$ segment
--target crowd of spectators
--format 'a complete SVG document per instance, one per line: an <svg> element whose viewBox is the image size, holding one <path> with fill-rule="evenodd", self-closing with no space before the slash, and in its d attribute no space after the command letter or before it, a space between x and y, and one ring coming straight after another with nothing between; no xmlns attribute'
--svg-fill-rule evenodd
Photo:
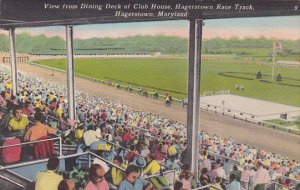
<svg viewBox="0 0 300 190"><path fill-rule="evenodd" d="M24 133L24 141L34 141L40 137L71 129L78 145L95 152L107 160L124 169L125 173L112 166L106 175L101 165L92 165L89 172L90 180L85 189L108 189L108 183L105 178L113 185L123 189L141 189L140 186L150 190L155 182L138 179L140 175L144 176L157 174L163 169L177 170L179 174L175 186L179 189L191 189L197 186L197 181L203 186L211 183L214 188L236 190L241 188L248 189L264 189L266 184L283 176L287 177L292 180L300 180L300 165L299 161L289 159L274 153L270 153L245 144L240 143L231 138L222 138L215 134L210 134L204 131L199 132L199 168L201 172L197 180L185 165L187 159L186 150L186 133L185 126L179 123L148 112L133 110L125 105L82 92L76 90L76 105L77 121L68 119L68 100L66 96L66 88L58 83L45 81L24 73L18 75L19 92L15 95L11 94L12 86L7 70L0 67L1 74L0 79L0 106L7 108L8 112L0 114L0 127L2 139L8 134L16 132ZM38 174L36 186L42 185L37 181L42 181L48 175L58 181L63 179L54 177L55 165L50 159L45 173ZM64 180L60 183L55 184L61 188L74 186L71 181ZM279 182L288 187L289 183L285 180ZM28 127L30 121L34 123L32 127ZM118 145L113 147L109 142ZM45 114L52 117L46 119Z"/></svg>

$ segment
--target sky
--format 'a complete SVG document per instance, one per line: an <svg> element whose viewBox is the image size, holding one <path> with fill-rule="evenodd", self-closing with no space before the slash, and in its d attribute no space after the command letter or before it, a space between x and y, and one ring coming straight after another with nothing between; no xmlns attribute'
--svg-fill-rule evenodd
<svg viewBox="0 0 300 190"><path fill-rule="evenodd" d="M290 40L300 39L300 16L282 16L280 17L268 17L246 18L224 19L205 20L203 30L203 39L209 39L218 37L224 38L239 37L237 38L254 37L259 37L263 36L267 38L286 39L292 39ZM86 39L96 37L109 37L114 38L139 35L158 35L177 36L185 38L188 38L189 21L167 21L145 22L128 23L106 24L99 24L74 26L74 38L79 39ZM59 36L65 38L64 26L58 26L56 27L47 27L31 28L17 29L16 33L27 32L33 35ZM4 31L0 31L3 33L8 33Z"/></svg>

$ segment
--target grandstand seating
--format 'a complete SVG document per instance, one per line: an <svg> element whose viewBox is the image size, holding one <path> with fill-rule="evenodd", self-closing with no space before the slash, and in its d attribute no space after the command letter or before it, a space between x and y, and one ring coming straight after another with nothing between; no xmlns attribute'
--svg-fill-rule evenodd
<svg viewBox="0 0 300 190"><path fill-rule="evenodd" d="M7 69L0 67L0 91L5 91L0 98L1 117L14 108L9 106L16 104L26 105L32 114L26 116L32 121L32 115L39 107L44 113L44 123L56 128L61 132L60 142L54 142L55 151L62 157L68 159L72 157L76 157L76 153L85 154L80 156L70 165L65 165L64 171L70 171L70 168L77 167L82 167L86 170L91 164L89 157L98 157L111 165L113 157L117 155L122 156L125 164L130 164L126 155L129 153L133 155L133 160L139 157L144 157L143 153L154 153L164 172L164 176L169 180L171 186L176 181L172 177L176 172L177 180L183 180L178 174L184 171L184 161L186 157L185 152L186 134L184 125L151 113L133 110L124 105L102 98L90 95L84 92L76 91L76 99L77 123L68 120L68 101L66 98L66 88L58 83L48 82L42 79L33 77L25 73L19 74L19 84L20 93L7 99L5 92L12 90L6 85L10 80ZM225 171L227 175L223 180L224 185L228 183L228 174L232 173L233 164L239 166L239 171L247 164L252 172L252 179L255 174L256 164L260 162L264 164L265 170L269 171L269 189L282 186L288 177L291 182L288 188L294 187L299 182L300 176L300 165L299 161L293 161L276 154L257 149L248 145L242 144L230 138L223 139L216 135L203 131L199 132L200 160L199 159L200 171L203 162L209 154L211 156L209 161L212 166L217 168L222 167ZM93 134L97 134L99 139L93 142L85 148L85 142L83 136L88 131L93 131ZM105 144L110 144L111 148L107 149L99 148L99 141ZM196 188L200 185L196 183L197 179L193 179L191 174L189 180L194 183L191 188ZM225 167L226 158L229 159L227 171ZM0 126L2 129L8 126ZM0 165L7 166L1 162Z"/></svg>

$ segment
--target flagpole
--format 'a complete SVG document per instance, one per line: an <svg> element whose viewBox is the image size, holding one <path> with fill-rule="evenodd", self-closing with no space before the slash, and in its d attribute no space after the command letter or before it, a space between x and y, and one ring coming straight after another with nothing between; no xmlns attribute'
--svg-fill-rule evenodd
<svg viewBox="0 0 300 190"><path fill-rule="evenodd" d="M273 42L273 56L272 61L273 59L272 70L272 76L271 80L273 81L274 80L274 76L275 64L275 42Z"/></svg>

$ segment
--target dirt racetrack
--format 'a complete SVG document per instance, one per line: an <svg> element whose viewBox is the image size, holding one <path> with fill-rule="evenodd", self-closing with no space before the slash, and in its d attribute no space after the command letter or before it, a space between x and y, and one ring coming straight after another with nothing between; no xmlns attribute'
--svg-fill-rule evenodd
<svg viewBox="0 0 300 190"><path fill-rule="evenodd" d="M222 137L230 137L242 143L251 145L257 148L263 149L269 152L274 152L291 159L300 160L300 136L298 136L267 128L228 117L214 114L215 113L201 112L200 122L201 130L205 130L210 133L214 133ZM186 124L186 110L180 105L173 105L170 107L166 107L162 101L156 100L127 92L101 84L96 83L80 78L75 78L75 88L85 92L112 100L126 105L137 110L142 110L160 115L167 118ZM55 72L52 77L50 70L28 64L18 64L17 66L18 70L49 80L59 82L66 85L66 81L67 77L66 73Z"/></svg>

